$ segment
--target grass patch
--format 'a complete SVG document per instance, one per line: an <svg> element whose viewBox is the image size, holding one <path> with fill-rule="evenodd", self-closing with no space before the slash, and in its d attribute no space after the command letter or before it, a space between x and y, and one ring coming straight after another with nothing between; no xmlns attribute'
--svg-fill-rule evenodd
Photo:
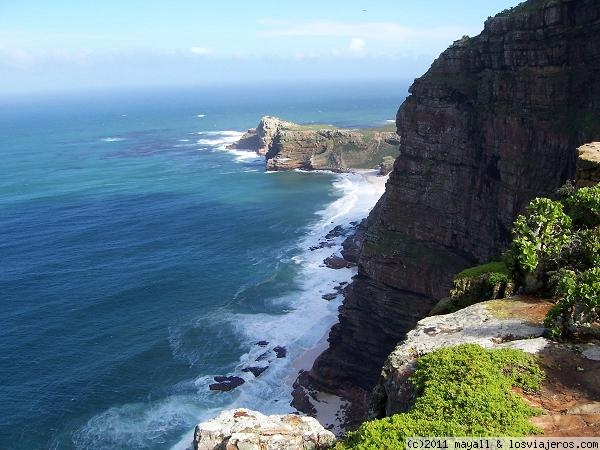
<svg viewBox="0 0 600 450"><path fill-rule="evenodd" d="M535 357L517 349L485 349L473 343L441 349L419 358L416 363L416 370L411 380L416 392L416 402L409 412L374 421L365 422L356 432L350 433L346 439L336 445L335 450L404 450L406 437L424 436L524 436L540 432L528 420L531 416L538 415L540 411L527 405L512 389L518 387L528 391L539 391L544 375Z"/></svg>
<svg viewBox="0 0 600 450"><path fill-rule="evenodd" d="M506 265L503 261L495 261L470 268L464 270L456 275L455 279L472 278L480 276L489 273L496 273L506 275L510 274Z"/></svg>

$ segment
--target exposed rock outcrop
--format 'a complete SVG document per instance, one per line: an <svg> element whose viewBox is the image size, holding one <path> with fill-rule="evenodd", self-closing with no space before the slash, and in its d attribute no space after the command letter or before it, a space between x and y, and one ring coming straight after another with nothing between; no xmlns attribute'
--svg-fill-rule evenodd
<svg viewBox="0 0 600 450"><path fill-rule="evenodd" d="M428 72L412 85L411 93L397 113L397 131L400 138L400 152L382 198L370 216L359 260L359 275L350 287L340 314L340 322L330 333L328 350L319 357L310 373L311 381L324 389L340 393L350 386L369 391L376 381L381 365L396 343L435 303L433 299L446 297L450 289L452 276L464 268L496 257L508 242L513 219L533 197L547 195L575 176L578 145L600 139L600 3L594 0L532 0L511 11L488 20L480 36L457 41L436 60Z"/></svg>
<svg viewBox="0 0 600 450"><path fill-rule="evenodd" d="M255 130L249 130L237 143L231 144L230 148L254 150L266 157L266 169L273 171L298 169L343 171L353 168L377 168L386 160L397 157L398 136L389 127L361 130L338 129L327 125L299 125L273 117L264 116Z"/></svg>
<svg viewBox="0 0 600 450"><path fill-rule="evenodd" d="M313 418L294 415L281 415L266 416L260 413L244 409L225 411L216 418L200 424L196 427L194 435L194 450L260 450L264 449L277 450L316 450L328 448L335 442L335 437L330 431L326 430Z"/></svg>
<svg viewBox="0 0 600 450"><path fill-rule="evenodd" d="M511 347L520 349L540 356L540 362L547 376L540 393L536 394L519 393L530 403L542 409L546 414L532 420L550 435L592 436L600 431L600 410L597 399L600 394L600 347L597 342L577 345L554 343L542 337L545 330L542 324L544 316L551 306L551 302L538 298L516 297L508 299L495 300L477 304L448 315L427 317L419 322L416 327L407 334L407 338L390 354L382 370L380 381L373 392L371 415L381 417L407 411L414 402L414 390L409 378L419 357L441 348L468 343L475 343L487 348Z"/></svg>
<svg viewBox="0 0 600 450"><path fill-rule="evenodd" d="M374 391L372 401L373 415L379 418L408 410L413 399L412 386L408 379L414 368L414 363L418 357L440 348L469 343L479 344L484 347L497 347L510 340L510 345L521 344L520 340L526 339L525 345L536 350L548 346L548 341L542 337L545 330L542 323L545 314L551 306L550 302L529 298L513 298L485 302L476 304L451 314L427 317L419 321L415 328L408 333L405 341L398 345L389 356L383 367L380 380Z"/></svg>
<svg viewBox="0 0 600 450"><path fill-rule="evenodd" d="M593 142L582 146L578 149L577 172L577 187L586 187L593 186L600 183L600 142Z"/></svg>
<svg viewBox="0 0 600 450"><path fill-rule="evenodd" d="M266 155L272 143L275 136L280 128L289 128L295 126L293 123L284 121L278 118L270 116L263 116L255 129L250 129L236 142L229 145L228 148L237 149L253 150L254 151L261 155Z"/></svg>

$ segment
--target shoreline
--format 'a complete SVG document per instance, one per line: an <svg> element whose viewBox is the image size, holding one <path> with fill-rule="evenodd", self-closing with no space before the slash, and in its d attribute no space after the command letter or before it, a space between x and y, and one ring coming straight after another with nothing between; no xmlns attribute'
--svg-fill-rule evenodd
<svg viewBox="0 0 600 450"><path fill-rule="evenodd" d="M335 175L331 182L332 189L342 194L316 213L317 219L297 244L300 252L292 259L301 266L300 275L303 284L301 296L308 296L308 302L299 297L290 300L290 314L296 317L293 324L303 328L290 341L284 342L271 336L269 332L253 336L254 343L259 339L269 341L270 345L264 348L254 345L242 356L234 369L227 374L244 378L246 382L235 390L233 403L219 409L245 408L258 410L267 415L290 413L309 415L292 406L294 385L300 374L311 369L316 359L329 345L327 340L331 327L338 322L338 309L343 299L342 288L348 285L357 272L356 266L335 269L326 265L324 260L334 255L341 258L342 243L355 233L357 226L369 213L383 193L388 176L380 176L377 169L357 169L341 173L321 170L299 171L306 173L328 172ZM342 434L345 421L345 412L352 406L345 399L325 392L314 392L317 400L311 399L315 404L317 421L337 434ZM275 358L267 364L268 370L258 377L241 372L242 367L258 364L254 361L265 351L269 351L272 345L282 345L289 357ZM279 330L292 318L286 315L266 319L263 325L264 330ZM187 449L194 430L189 430L170 448L180 450ZM249 155L256 157L255 152L236 150L236 161L249 159ZM211 382L212 376L202 377L198 386ZM322 296L336 292L336 298L327 301ZM212 417L208 410L206 416L199 423ZM234 320L243 322L243 317L239 316ZM265 174L274 173L264 170Z"/></svg>
<svg viewBox="0 0 600 450"><path fill-rule="evenodd" d="M344 432L344 428L351 405L349 400L337 395L324 392L310 390L311 404L317 412L312 415L318 422L338 436ZM293 380L285 380L291 390L302 373L310 371L316 360L329 346L328 339L331 328L339 321L338 315L315 345L307 349L291 362L291 367L296 371ZM378 169L350 169L347 173L360 176L370 185L383 192L390 174L380 175ZM351 283L357 272L355 271L347 283ZM338 247L333 254L339 253ZM298 410L302 415L307 413ZM343 292L341 294L343 303Z"/></svg>

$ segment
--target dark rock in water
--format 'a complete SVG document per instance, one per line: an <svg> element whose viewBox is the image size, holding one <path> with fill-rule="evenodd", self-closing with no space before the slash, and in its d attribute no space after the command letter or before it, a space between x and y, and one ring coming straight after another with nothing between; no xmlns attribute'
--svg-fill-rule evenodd
<svg viewBox="0 0 600 450"><path fill-rule="evenodd" d="M322 295L322 298L325 300L330 301L334 299L338 296L338 293L328 293L330 294L326 294Z"/></svg>
<svg viewBox="0 0 600 450"><path fill-rule="evenodd" d="M243 369L242 368L242 372L249 372L253 374L256 377L260 376L268 367L247 367Z"/></svg>
<svg viewBox="0 0 600 450"><path fill-rule="evenodd" d="M348 282L341 282L336 286L335 285L334 289L337 293L341 293L348 284Z"/></svg>
<svg viewBox="0 0 600 450"><path fill-rule="evenodd" d="M214 379L217 383L210 384L208 389L215 391L224 391L222 392L230 391L244 384L245 380L239 377L235 376L215 376Z"/></svg>
<svg viewBox="0 0 600 450"><path fill-rule="evenodd" d="M328 232L326 236L325 235L325 239L329 240L343 235L345 232L344 228L340 225L338 225Z"/></svg>
<svg viewBox="0 0 600 450"><path fill-rule="evenodd" d="M297 380L293 383L292 400L290 405L300 412L310 416L316 417L317 411L310 399L311 398L306 389L303 382L307 383L307 377L308 373L304 371L300 371Z"/></svg>
<svg viewBox="0 0 600 450"><path fill-rule="evenodd" d="M345 259L338 256L332 255L324 260L324 264L329 268L334 269L349 268L354 266L355 264L345 260Z"/></svg>
<svg viewBox="0 0 600 450"><path fill-rule="evenodd" d="M258 341L256 344L257 346L264 347L268 345L270 343L267 341L261 340L263 341Z"/></svg>
<svg viewBox="0 0 600 450"><path fill-rule="evenodd" d="M258 362L259 361L267 360L269 356L269 352L267 351L258 356L258 357L254 360Z"/></svg>
<svg viewBox="0 0 600 450"><path fill-rule="evenodd" d="M281 346L278 346L273 349L273 350L275 353L277 358L282 358L286 357L287 353L287 349L285 347Z"/></svg>
<svg viewBox="0 0 600 450"><path fill-rule="evenodd" d="M309 250L312 251L324 248L330 248L334 246L335 244L331 242L323 241L322 241L317 244L317 245L309 247Z"/></svg>

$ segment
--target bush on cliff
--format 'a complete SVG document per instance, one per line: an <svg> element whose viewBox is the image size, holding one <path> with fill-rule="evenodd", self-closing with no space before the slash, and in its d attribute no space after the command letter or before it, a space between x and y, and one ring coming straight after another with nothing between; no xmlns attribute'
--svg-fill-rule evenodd
<svg viewBox="0 0 600 450"><path fill-rule="evenodd" d="M552 335L556 337L563 335L580 331L586 328L592 328L600 319L600 267L596 267L579 273L569 270L562 269L555 275L556 283L556 289L559 299L549 312L544 323L546 327L550 329Z"/></svg>
<svg viewBox="0 0 600 450"><path fill-rule="evenodd" d="M518 280L522 282L527 291L539 291L545 284L545 275L548 271L557 269L557 262L563 250L571 240L572 219L564 211L564 207L562 203L545 198L536 198L529 204L526 214L518 216L514 223L512 248L511 255L513 259L511 266Z"/></svg>
<svg viewBox="0 0 600 450"><path fill-rule="evenodd" d="M441 349L417 359L415 372L411 379L416 391L416 402L409 412L365 423L355 432L349 434L346 440L337 444L336 450L396 450L405 448L404 441L405 437L426 436L522 436L539 431L528 422L528 418L539 413L511 390L517 386L527 391L539 390L543 376L535 357L516 349L485 349L473 343Z"/></svg>
<svg viewBox="0 0 600 450"><path fill-rule="evenodd" d="M525 214L518 217L514 225L514 238L509 255L511 272L527 292L545 294L549 292L553 293L557 302L546 318L545 324L556 338L578 332L595 331L599 322L600 296L600 186L588 187L577 189L568 184L558 191L559 201L542 198L533 199Z"/></svg>

